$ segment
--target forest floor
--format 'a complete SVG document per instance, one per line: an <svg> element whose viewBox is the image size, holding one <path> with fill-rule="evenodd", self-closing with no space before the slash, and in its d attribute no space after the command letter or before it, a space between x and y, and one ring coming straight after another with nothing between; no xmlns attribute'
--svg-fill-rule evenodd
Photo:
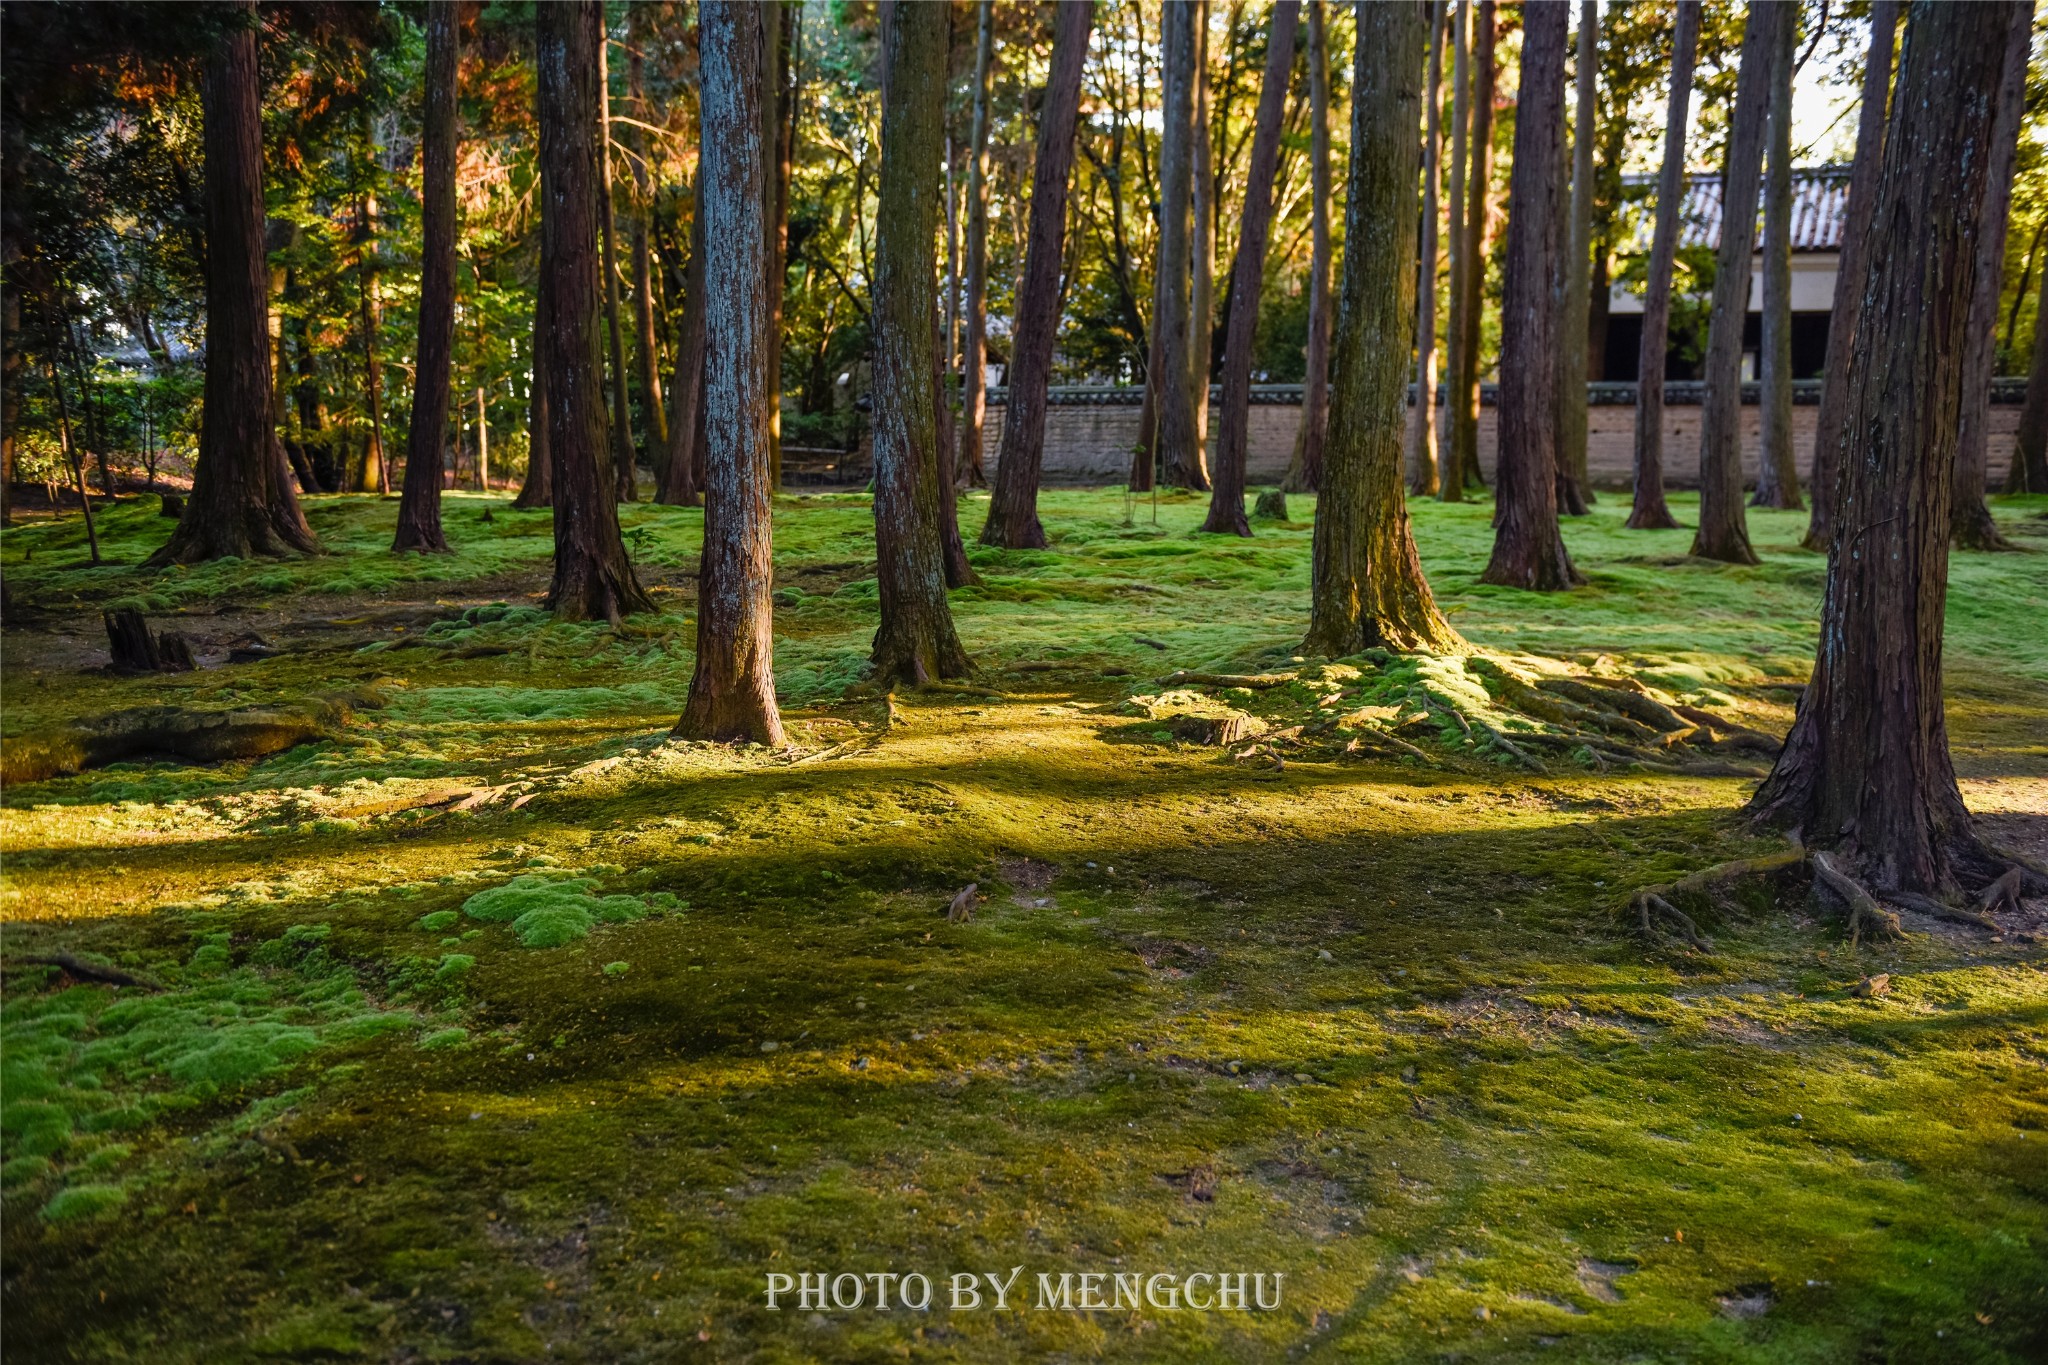
<svg viewBox="0 0 2048 1365"><path fill-rule="evenodd" d="M3 803L5 1344L19 1360L1126 1360L2026 1361L2048 1354L2048 906L2002 915L1999 933L1907 916L1903 941L1851 946L1840 920L1784 878L1689 904L1711 950L1640 931L1630 889L1781 845L1739 815L1767 756L1638 763L1496 705L1520 680L1579 679L1781 736L1810 663L1824 560L1795 548L1803 515L1751 511L1761 568L1688 560L1688 531L1627 533L1616 494L1565 533L1590 586L1547 597L1478 586L1490 538L1487 504L1415 507L1424 566L1475 659L1295 660L1307 613L1308 499L1247 542L1195 535L1205 500L1056 490L1044 497L1050 552L972 551L985 583L953 597L977 683L879 698L859 681L875 611L870 508L857 493L777 499L777 666L791 752L667 743L689 679L699 511L627 506L627 538L663 612L610 628L544 616L550 514L449 494L450 557L389 556L395 501L312 499L326 557L145 572L133 567L171 529L147 499L101 510L108 567L88 567L77 517L6 532L5 744L122 707L255 708L350 689L352 718L271 758L206 766L142 759L9 787ZM1948 716L1966 798L2000 840L2048 859L2048 498L1998 500L2002 528L2036 553L1956 557L1948 616ZM1041 1310L1038 1274L1284 1273L1276 1311ZM770 1274L925 1273L932 1311L768 1309ZM98 611L126 604L192 640L198 673L112 676ZM1022 1266L1005 1311L948 1309L948 1276ZM142 979L117 988L32 959L60 954ZM1259 674L1257 687L1165 677L1174 670ZM1227 748L1185 741L1212 720L1248 736Z"/></svg>

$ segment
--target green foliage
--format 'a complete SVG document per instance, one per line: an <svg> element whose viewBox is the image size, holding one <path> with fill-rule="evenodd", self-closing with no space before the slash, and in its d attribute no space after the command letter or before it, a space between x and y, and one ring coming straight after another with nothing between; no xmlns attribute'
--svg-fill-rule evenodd
<svg viewBox="0 0 2048 1365"><path fill-rule="evenodd" d="M626 895L597 895L596 882L589 878L556 879L542 874L527 874L469 897L462 908L470 917L487 922L508 923L523 946L537 948L556 947L586 937L600 923L622 923L646 917L651 905L641 897Z"/></svg>

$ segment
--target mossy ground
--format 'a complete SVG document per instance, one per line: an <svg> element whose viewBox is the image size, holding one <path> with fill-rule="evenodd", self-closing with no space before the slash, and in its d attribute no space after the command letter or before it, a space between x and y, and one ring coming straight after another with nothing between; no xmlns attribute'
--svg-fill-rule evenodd
<svg viewBox="0 0 2048 1365"><path fill-rule="evenodd" d="M144 701L227 706L382 680L393 700L340 735L251 765L123 764L5 796L5 1322L21 1359L1142 1359L2020 1361L2048 1356L2048 980L2035 946L1944 930L1858 953L1801 897L1762 890L1711 922L1712 956L1642 942L1618 910L1623 890L1765 847L1737 818L1747 781L1553 764L1538 777L1443 732L1440 763L1291 755L1282 767L1162 740L1128 703L1169 670L1284 668L1305 622L1309 500L1247 542L1196 536L1202 502L1048 492L1049 552L973 552L985 583L954 598L988 692L854 693L875 609L868 502L855 494L777 500L778 676L802 764L773 753L662 744L689 678L699 512L629 506L624 523L664 614L609 627L555 625L533 609L545 581L548 515L450 494L451 557L389 557L394 502L314 499L328 557L144 573L130 567L169 530L148 506L105 511L109 568L86 568L76 519L7 532L6 734ZM1415 507L1423 559L1452 622L1484 649L1627 671L1678 697L1781 731L1811 655L1823 561L1796 549L1800 517L1751 512L1764 565L1741 570L1684 559L1689 532L1626 533L1613 495L1566 533L1590 587L1544 598L1475 585L1488 546L1487 505ZM2048 558L1958 555L1950 604L1950 721L1968 798L2013 843L2048 846ZM761 1292L770 1271L992 1271L1281 1271L1286 1301L1276 1313L769 1313ZM139 604L214 655L252 629L285 650L273 659L145 680L100 674L99 606ZM69 984L21 959L62 950L121 964L164 990ZM1997 504L2007 534L2048 551L2041 498ZM1322 691L1224 698L1277 720L1316 713ZM1384 701L1397 665L1340 679L1344 705ZM986 896L965 924L943 909L968 880ZM1847 994L1871 971L1893 974L1888 1000Z"/></svg>

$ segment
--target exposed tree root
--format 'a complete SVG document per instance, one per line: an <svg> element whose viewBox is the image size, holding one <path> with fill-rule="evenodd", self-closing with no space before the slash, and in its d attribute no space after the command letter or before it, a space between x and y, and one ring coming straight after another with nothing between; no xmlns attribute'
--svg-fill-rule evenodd
<svg viewBox="0 0 2048 1365"><path fill-rule="evenodd" d="M1161 686L1196 685L1230 688L1235 687L1257 690L1275 688L1296 680L1300 675L1294 672L1266 674L1228 674L1178 670L1157 680Z"/></svg>
<svg viewBox="0 0 2048 1365"><path fill-rule="evenodd" d="M2020 907L2020 898L2024 877L2023 867L2016 864L1984 888L1980 894L1977 908L1980 913L1987 914L1997 909L2008 908L2017 911Z"/></svg>
<svg viewBox="0 0 2048 1365"><path fill-rule="evenodd" d="M1479 724L1496 746L1518 760L1526 767L1539 774L1547 774L1547 769L1537 760L1510 741L1495 727L1481 720Z"/></svg>
<svg viewBox="0 0 2048 1365"><path fill-rule="evenodd" d="M1998 932L1999 926L1989 916L1949 905L1933 897L1911 892L1895 891L1885 893L1885 900L1900 907L1937 918Z"/></svg>
<svg viewBox="0 0 2048 1365"><path fill-rule="evenodd" d="M75 979L154 991L164 989L159 983L135 976L119 969L84 961L68 953L59 952L54 954L25 956L16 960L25 964L55 966Z"/></svg>
<svg viewBox="0 0 2048 1365"><path fill-rule="evenodd" d="M1700 933L1694 921L1661 896L1652 891L1637 892L1635 903L1640 915L1642 930L1646 936L1655 937L1657 932L1653 922L1653 912L1677 925L1682 937L1694 947L1704 952L1713 952L1712 943Z"/></svg>
<svg viewBox="0 0 2048 1365"><path fill-rule="evenodd" d="M1890 940L1902 938L1903 934L1897 917L1881 908L1867 890L1836 863L1828 852L1814 851L1809 858L1819 882L1849 908L1850 947L1858 946L1864 928L1868 927L1874 938Z"/></svg>
<svg viewBox="0 0 2048 1365"><path fill-rule="evenodd" d="M298 704L248 707L224 711L197 711L176 707L138 708L80 720L52 730L18 737L0 745L0 780L9 783L41 781L137 756L163 754L202 764L269 756L310 740L328 737L348 722L354 708L383 706L383 698L373 691L331 694Z"/></svg>

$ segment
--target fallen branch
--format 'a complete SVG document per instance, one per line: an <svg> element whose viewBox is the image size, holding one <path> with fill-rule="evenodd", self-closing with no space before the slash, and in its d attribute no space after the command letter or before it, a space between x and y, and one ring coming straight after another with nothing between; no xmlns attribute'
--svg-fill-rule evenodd
<svg viewBox="0 0 2048 1365"><path fill-rule="evenodd" d="M1419 747L1376 728L1363 728L1347 743L1346 752L1354 752L1361 741L1368 739L1428 763L1433 762L1431 756Z"/></svg>
<svg viewBox="0 0 2048 1365"><path fill-rule="evenodd" d="M1498 730L1481 718L1477 723L1500 749L1512 756L1534 772L1547 775L1547 770L1542 764L1511 742Z"/></svg>
<svg viewBox="0 0 2048 1365"><path fill-rule="evenodd" d="M1236 687L1256 690L1274 688L1296 680L1300 676L1296 673L1255 674L1232 674L1178 670L1157 681L1163 686L1186 684L1231 688Z"/></svg>
<svg viewBox="0 0 2048 1365"><path fill-rule="evenodd" d="M59 953L20 957L18 961L26 964L54 966L76 979L154 991L165 989L159 983L136 976L116 968L86 962L68 953Z"/></svg>
<svg viewBox="0 0 2048 1365"><path fill-rule="evenodd" d="M1903 934L1896 916L1882 909L1868 891L1834 862L1831 854L1816 851L1809 858L1820 882L1850 909L1850 942L1852 949L1858 945L1862 931L1867 923L1875 938L1900 939Z"/></svg>

